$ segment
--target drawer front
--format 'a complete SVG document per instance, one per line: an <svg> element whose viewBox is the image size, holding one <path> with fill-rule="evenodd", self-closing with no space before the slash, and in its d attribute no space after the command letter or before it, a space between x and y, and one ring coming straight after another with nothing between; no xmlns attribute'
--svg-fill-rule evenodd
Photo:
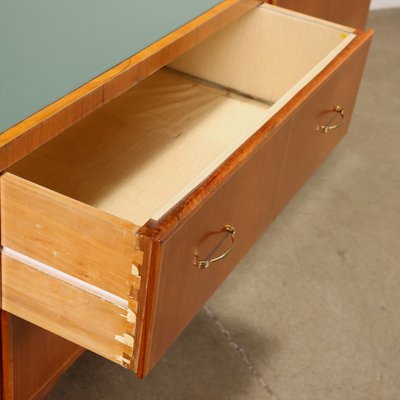
<svg viewBox="0 0 400 400"><path fill-rule="evenodd" d="M288 134L290 127L290 120L277 129L273 130L265 141L236 172L223 182L216 192L203 201L196 212L187 219L167 237L155 242L153 253L153 262L157 267L157 275L154 289L156 293L152 307L150 327L146 331L146 348L141 355L146 358L143 375L150 369L236 265L242 257L272 220L272 212ZM202 270L195 263L215 258L227 252L235 240L234 246L227 256ZM235 228L235 236L223 229L226 224ZM209 188L203 187L203 192L207 193Z"/></svg>
<svg viewBox="0 0 400 400"><path fill-rule="evenodd" d="M275 217L310 176L327 157L348 130L368 49L369 42L366 42L336 71L327 79L325 83L306 100L295 113L293 127L290 137L281 183L274 213ZM335 106L339 106L343 111L343 117L338 108L335 112Z"/></svg>

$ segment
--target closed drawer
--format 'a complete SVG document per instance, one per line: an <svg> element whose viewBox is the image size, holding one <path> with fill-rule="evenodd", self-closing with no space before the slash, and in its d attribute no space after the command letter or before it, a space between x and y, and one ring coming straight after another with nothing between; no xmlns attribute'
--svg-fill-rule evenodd
<svg viewBox="0 0 400 400"><path fill-rule="evenodd" d="M333 75L354 60L363 66L369 35L264 5L257 8L94 113L10 168L1 179L2 308L7 311L68 339L134 371L140 376L145 375L272 220L289 161L290 139L307 103L319 115L345 99L328 99L326 103L313 100ZM334 85L340 85L348 79L358 83L362 67L349 70ZM349 105L354 102L356 83Z"/></svg>
<svg viewBox="0 0 400 400"><path fill-rule="evenodd" d="M367 46L359 50L357 56L349 57L338 70L333 70L324 83L315 91L313 95L307 98L293 115L293 129L290 134L284 169L282 173L281 184L275 207L274 215L278 214L309 177L313 174L348 131L368 48Z"/></svg>

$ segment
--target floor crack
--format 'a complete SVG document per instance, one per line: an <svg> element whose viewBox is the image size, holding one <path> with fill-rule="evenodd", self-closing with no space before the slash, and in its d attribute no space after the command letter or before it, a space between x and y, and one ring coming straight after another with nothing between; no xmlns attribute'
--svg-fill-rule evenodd
<svg viewBox="0 0 400 400"><path fill-rule="evenodd" d="M279 400L279 398L264 379L250 360L245 351L235 340L231 334L215 316L211 310L208 306L204 306L205 312L218 328L222 335L228 340L229 344L236 352L249 370L252 376L256 379L271 398L271 400Z"/></svg>

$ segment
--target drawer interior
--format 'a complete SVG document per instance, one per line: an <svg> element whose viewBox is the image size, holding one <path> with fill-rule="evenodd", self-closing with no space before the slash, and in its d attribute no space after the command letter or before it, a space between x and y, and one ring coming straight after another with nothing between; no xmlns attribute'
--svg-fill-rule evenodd
<svg viewBox="0 0 400 400"><path fill-rule="evenodd" d="M164 69L159 71L10 168L10 172L38 184L132 222L140 226L151 218L158 219L207 176L333 59L354 37L349 29L269 6L262 5L182 56Z"/></svg>
<svg viewBox="0 0 400 400"><path fill-rule="evenodd" d="M264 116L268 105L240 96L234 95L225 90L208 86L168 70L161 70L156 73L125 94L11 168L12 172L34 182L123 218L142 225L187 185L192 178L197 176L225 152L226 144L235 139Z"/></svg>
<svg viewBox="0 0 400 400"><path fill-rule="evenodd" d="M265 4L248 13L235 23L220 31L173 62L171 67L183 72L220 85L272 105L278 102L288 94L293 95L306 82L313 78L318 70L333 58L354 37L350 29Z"/></svg>

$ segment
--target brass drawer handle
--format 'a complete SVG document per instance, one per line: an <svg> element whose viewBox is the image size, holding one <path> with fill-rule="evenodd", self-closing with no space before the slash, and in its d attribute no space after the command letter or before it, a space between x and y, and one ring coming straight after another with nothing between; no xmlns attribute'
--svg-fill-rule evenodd
<svg viewBox="0 0 400 400"><path fill-rule="evenodd" d="M230 234L231 240L231 245L229 249L221 255L217 257L207 260L198 260L198 256L195 257L195 265L200 269L205 269L209 268L210 265L219 261L223 259L231 252L234 247L235 243L235 237L236 231L234 227L230 225L224 225L221 230L223 232L227 232Z"/></svg>
<svg viewBox="0 0 400 400"><path fill-rule="evenodd" d="M326 125L319 125L317 129L319 131L324 133L328 133L333 130L339 128L342 124L343 126L345 116L344 115L344 110L342 106L338 105L337 105L333 108L332 112L333 111L340 115L341 120L338 124L332 125L330 125L335 116L333 116L329 123Z"/></svg>

